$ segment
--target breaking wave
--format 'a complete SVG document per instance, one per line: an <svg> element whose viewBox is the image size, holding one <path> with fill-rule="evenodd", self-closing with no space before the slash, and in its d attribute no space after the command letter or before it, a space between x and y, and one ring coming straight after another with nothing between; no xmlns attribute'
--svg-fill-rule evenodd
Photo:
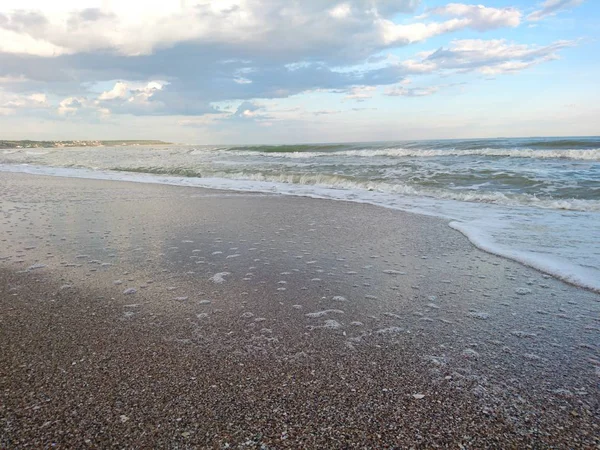
<svg viewBox="0 0 600 450"><path fill-rule="evenodd" d="M439 199L495 204L509 206L527 206L548 209L556 209L572 211L593 212L600 211L600 200L568 199L541 198L535 195L520 193L484 192L418 187L397 183L390 183L378 181L360 180L350 176L317 173L313 174L281 173L270 174L259 172L254 173L242 171L237 172L213 171L198 169L174 167L113 167L113 171L202 178L216 178L279 183L337 189L371 191L392 194L429 197Z"/></svg>
<svg viewBox="0 0 600 450"><path fill-rule="evenodd" d="M238 148L232 148L227 151L238 156L259 156L285 158L294 158L303 159L325 157L337 157L341 156L354 157L439 157L452 156L456 157L467 156L503 157L518 158L555 159L566 159L592 161L600 161L600 148L586 149L538 150L527 148L501 149L495 148L461 149L422 149L398 148L343 150L333 146L327 151L316 151L310 146L310 150L298 149L299 146L294 146L289 149L281 150L277 147L272 150L265 150L265 147L257 147L257 150L253 150Z"/></svg>

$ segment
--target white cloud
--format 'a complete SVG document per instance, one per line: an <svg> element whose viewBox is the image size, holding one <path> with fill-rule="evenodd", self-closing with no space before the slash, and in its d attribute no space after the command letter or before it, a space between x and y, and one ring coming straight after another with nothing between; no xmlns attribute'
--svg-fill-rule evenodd
<svg viewBox="0 0 600 450"><path fill-rule="evenodd" d="M201 128L209 127L213 125L230 117L230 113L216 113L214 114L205 114L201 116L190 117L179 120L178 124L185 127L203 127Z"/></svg>
<svg viewBox="0 0 600 450"><path fill-rule="evenodd" d="M575 41L558 41L546 46L541 46L510 43L504 39L492 40L455 40L451 42L449 48L441 48L435 51L419 53L418 59L405 60L398 65L408 73L419 74L451 72L455 73L476 71L486 75L491 75L517 72L547 61L558 59L558 51L562 49L576 45Z"/></svg>
<svg viewBox="0 0 600 450"><path fill-rule="evenodd" d="M232 80L236 83L239 84L251 84L252 82L253 81L249 79L244 77L236 77Z"/></svg>
<svg viewBox="0 0 600 450"><path fill-rule="evenodd" d="M313 112L313 114L317 116L325 115L329 115L338 114L342 112L343 111L337 110L318 110Z"/></svg>
<svg viewBox="0 0 600 450"><path fill-rule="evenodd" d="M433 86L422 88L407 88L403 86L397 86L386 91L386 95L391 96L419 97L427 96L432 95L438 92L442 88L439 86Z"/></svg>
<svg viewBox="0 0 600 450"><path fill-rule="evenodd" d="M548 16L554 15L559 12L566 9L577 6L582 4L586 0L546 0L541 4L541 8L528 15L527 19L531 21L537 21L542 19Z"/></svg>
<svg viewBox="0 0 600 450"><path fill-rule="evenodd" d="M465 18L468 22L468 27L479 31L483 31L505 27L516 27L520 24L521 16L521 12L514 8L500 8L488 7L481 5L470 5L458 3L451 3L441 7L439 7L428 10L428 15L435 15Z"/></svg>
<svg viewBox="0 0 600 450"><path fill-rule="evenodd" d="M234 120L250 120L257 121L271 120L272 118L270 115L266 114L266 106L260 103L248 101L244 101L237 108L235 112L229 114L226 118Z"/></svg>
<svg viewBox="0 0 600 450"><path fill-rule="evenodd" d="M350 100L363 101L372 97L376 90L376 86L355 86L350 89L348 93L344 98Z"/></svg>
<svg viewBox="0 0 600 450"><path fill-rule="evenodd" d="M384 42L389 45L401 43L407 44L422 41L437 35L454 31L468 27L468 20L453 19L445 22L439 23L435 22L431 23L419 23L404 25L399 25L387 20L381 20L381 26Z"/></svg>
<svg viewBox="0 0 600 450"><path fill-rule="evenodd" d="M108 118L113 112L122 113L138 112L145 109L152 111L156 106L150 101L154 94L162 89L167 83L163 81L151 81L146 83L118 81L111 90L105 91L98 95L78 95L68 96L52 106L44 93L35 93L23 96L12 96L11 100L3 103L0 100L0 107L11 108L55 108L58 116L71 116L85 114L91 114L101 118Z"/></svg>
<svg viewBox="0 0 600 450"><path fill-rule="evenodd" d="M150 7L136 2L113 2L111 8L97 8L62 10L40 9L46 13L22 10L0 15L0 51L45 56L110 50L123 55L146 55L182 43L195 43L204 47L225 46L247 49L248 54L270 52L298 54L301 58L314 51L325 51L329 48L340 48L345 55L384 48L389 45L402 45L423 40L436 35L466 28L484 30L518 25L521 13L508 7L503 9L454 3L428 11L428 15L448 16L453 18L445 22L415 23L406 25L394 23L395 13L411 11L419 4L419 0L350 0L339 3L328 0L307 0L300 2L277 0L250 1L246 0L212 1L189 0L184 7L163 2Z"/></svg>
<svg viewBox="0 0 600 450"><path fill-rule="evenodd" d="M33 93L35 94L28 95L26 98L37 104L42 105L46 105L47 103L47 98L45 94L41 93Z"/></svg>
<svg viewBox="0 0 600 450"><path fill-rule="evenodd" d="M520 24L521 12L513 8L495 8L478 5L470 5L455 3L451 3L446 6L430 9L418 19L423 19L433 16L440 16L451 17L451 19L441 22L418 23L408 24L396 24L390 20L381 20L380 26L383 34L383 39L388 45L400 43L408 44L425 40L435 36L468 28L483 32L488 30L506 27L516 27Z"/></svg>
<svg viewBox="0 0 600 450"><path fill-rule="evenodd" d="M338 19L342 19L346 18L350 15L352 11L351 6L347 3L341 3L328 11L330 15L334 18Z"/></svg>
<svg viewBox="0 0 600 450"><path fill-rule="evenodd" d="M145 83L135 82L117 81L111 90L102 92L97 98L90 102L96 109L100 116L106 118L113 112L124 113L135 113L139 114L144 112L151 113L163 105L159 102L153 102L152 99L155 94L163 89L168 83L164 81L156 80Z"/></svg>
<svg viewBox="0 0 600 450"><path fill-rule="evenodd" d="M127 97L129 93L129 89L127 84L123 82L117 82L112 90L103 92L99 97L99 100L106 100L123 99Z"/></svg>
<svg viewBox="0 0 600 450"><path fill-rule="evenodd" d="M23 100L27 95L45 92L50 100L60 98L51 107L62 116L108 117L112 114L147 115L206 115L213 122L225 119L263 123L329 114L327 108L316 113L309 108L302 113L267 110L262 105L271 99L291 97L297 94L323 92L340 94L341 100L365 101L390 86L398 86L384 91L389 95L420 97L433 94L436 88L408 87L400 84L405 77L432 74L442 75L476 71L486 76L517 72L557 57L560 50L572 44L560 41L549 46L520 45L501 40L453 40L446 48L420 53L405 61L381 55L403 45L462 30L484 31L520 25L522 14L518 9L454 3L428 9L420 16L400 15L414 12L421 0L188 0L184 2L146 1L105 1L102 8L93 0L45 2L41 0L2 0L0 7L0 86L19 92L19 101L38 109L35 99ZM579 0L550 0L543 3L545 8L562 8ZM214 106L227 102L244 108L226 113ZM0 102L3 114L16 109L4 105Z"/></svg>
<svg viewBox="0 0 600 450"><path fill-rule="evenodd" d="M540 63L554 58L551 57L543 60L534 60L525 62L521 61L508 61L492 65L483 66L478 69L481 74L488 75L492 75L514 73L522 71Z"/></svg>
<svg viewBox="0 0 600 450"><path fill-rule="evenodd" d="M62 47L56 45L43 38L38 38L22 33L8 30L0 28L0 51L3 52L17 54L27 54L47 57L56 56L63 54L68 53L68 50Z"/></svg>
<svg viewBox="0 0 600 450"><path fill-rule="evenodd" d="M59 115L64 116L71 115L76 113L86 104L86 99L82 97L67 97L60 102L57 111Z"/></svg>
<svg viewBox="0 0 600 450"><path fill-rule="evenodd" d="M127 99L130 102L147 102L153 97L155 93L162 90L164 86L168 84L168 83L160 81L151 81L146 84L140 87L130 89L130 91L133 95Z"/></svg>
<svg viewBox="0 0 600 450"><path fill-rule="evenodd" d="M7 93L0 90L0 115L11 115L15 114L20 110L38 110L47 108L50 106L44 93L36 93L21 95L22 94Z"/></svg>
<svg viewBox="0 0 600 450"><path fill-rule="evenodd" d="M11 75L7 75L9 76L0 76L0 85L5 84L14 84L23 83L29 80L25 76L21 75L17 76Z"/></svg>
<svg viewBox="0 0 600 450"><path fill-rule="evenodd" d="M259 111L257 111L249 109L245 109L240 113L241 117L248 118L254 118L261 115Z"/></svg>

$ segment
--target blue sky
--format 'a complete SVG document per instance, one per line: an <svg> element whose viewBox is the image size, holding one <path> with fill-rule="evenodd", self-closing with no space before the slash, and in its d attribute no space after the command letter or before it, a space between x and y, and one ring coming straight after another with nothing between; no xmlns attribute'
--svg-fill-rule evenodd
<svg viewBox="0 0 600 450"><path fill-rule="evenodd" d="M155 139L191 143L277 143L552 135L600 135L600 92L597 81L600 77L600 4L591 0L542 0L538 2L495 0L471 3L420 0L318 0L290 1L270 0L90 1L3 0L0 6L0 139Z"/></svg>

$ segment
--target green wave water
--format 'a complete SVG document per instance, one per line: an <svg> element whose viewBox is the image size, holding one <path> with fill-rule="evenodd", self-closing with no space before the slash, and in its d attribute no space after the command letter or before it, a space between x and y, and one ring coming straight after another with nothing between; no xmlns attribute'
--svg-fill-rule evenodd
<svg viewBox="0 0 600 450"><path fill-rule="evenodd" d="M292 184L366 190L474 202L545 207L586 211L597 211L600 200L600 137L578 137L574 138L537 138L407 141L363 143L305 144L291 145L119 147L28 149L13 149L0 151L0 163L71 167L194 178L218 178L265 181Z"/></svg>

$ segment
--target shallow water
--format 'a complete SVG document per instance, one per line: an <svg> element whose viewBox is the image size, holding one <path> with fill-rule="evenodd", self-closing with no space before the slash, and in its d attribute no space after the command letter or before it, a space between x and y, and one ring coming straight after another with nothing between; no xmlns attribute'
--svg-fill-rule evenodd
<svg viewBox="0 0 600 450"><path fill-rule="evenodd" d="M206 147L201 146L125 147L6 150L0 154L0 170L94 178L102 178L269 192L372 203L388 207L443 217L450 220L451 226L467 235L474 244L485 250L517 260L584 287L600 290L600 138L523 139L461 140L311 145Z"/></svg>

